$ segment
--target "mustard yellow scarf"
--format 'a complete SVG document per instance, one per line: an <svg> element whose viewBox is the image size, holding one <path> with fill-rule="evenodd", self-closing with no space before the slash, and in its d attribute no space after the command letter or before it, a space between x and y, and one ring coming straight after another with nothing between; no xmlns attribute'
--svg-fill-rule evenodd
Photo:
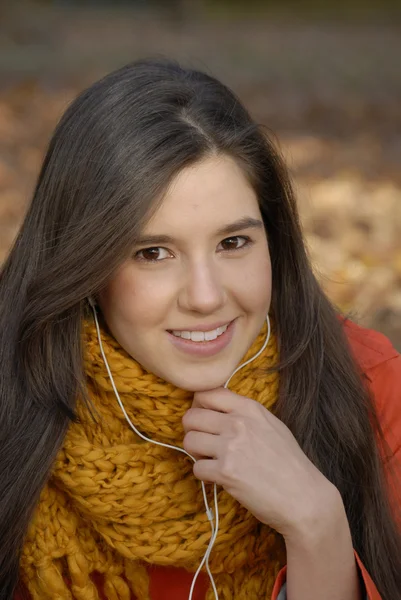
<svg viewBox="0 0 401 600"><path fill-rule="evenodd" d="M57 457L50 479L43 490L26 538L21 561L21 575L34 600L96 600L100 597L90 575L96 571L104 575L104 595L109 600L130 600L130 588L139 600L149 600L149 578L145 563L181 567L194 574L206 551L211 535L211 527L205 512L201 483L193 476L193 460L180 452L144 441L128 425L116 399L102 359L94 325L86 322L84 333L85 363L89 394L94 406L93 417L83 402L78 401L77 412L80 421L70 425L64 444ZM209 562L220 600L270 600L274 582L278 572L285 563L285 546L282 536L259 521L223 489L218 486L219 529ZM192 394L177 388L146 371L122 349L110 335L103 330L102 340L115 383L130 419L146 437L182 447L184 435L181 419L192 403ZM276 338L272 335L264 353L232 377L229 387L233 392L252 398L273 411L278 391L278 374L261 375L259 368L269 367L277 363ZM266 325L243 359L253 357L264 343L266 332ZM213 485L206 484L209 505L213 507ZM210 585L206 599L214 600L213 589Z"/></svg>

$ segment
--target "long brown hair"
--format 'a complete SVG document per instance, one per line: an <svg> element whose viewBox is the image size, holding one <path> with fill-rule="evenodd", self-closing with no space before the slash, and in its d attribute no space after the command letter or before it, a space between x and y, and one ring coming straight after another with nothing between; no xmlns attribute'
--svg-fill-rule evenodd
<svg viewBox="0 0 401 600"><path fill-rule="evenodd" d="M225 153L237 159L257 192L269 242L273 273L272 309L277 323L281 360L281 388L276 413L292 431L306 455L340 491L348 517L354 546L385 600L401 600L401 541L395 518L391 510L380 452L381 434L373 403L350 353L338 315L316 282L306 253L290 180L285 166L267 135L252 119L232 91L207 74L184 68L169 60L143 60L117 70L85 90L66 111L52 137L26 217L0 276L0 599L11 600L18 580L19 558L25 534L35 506L74 413L76 398L85 392L80 328L86 311L86 297L100 291L120 263L129 256L135 239L173 177L183 168L211 154Z"/></svg>

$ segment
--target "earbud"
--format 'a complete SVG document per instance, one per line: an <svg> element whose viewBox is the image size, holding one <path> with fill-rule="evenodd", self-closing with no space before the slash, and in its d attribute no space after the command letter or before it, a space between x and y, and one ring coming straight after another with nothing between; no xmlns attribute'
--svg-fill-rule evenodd
<svg viewBox="0 0 401 600"><path fill-rule="evenodd" d="M89 303L92 308L95 308L96 304L96 302L93 297L94 296L88 296L87 299Z"/></svg>

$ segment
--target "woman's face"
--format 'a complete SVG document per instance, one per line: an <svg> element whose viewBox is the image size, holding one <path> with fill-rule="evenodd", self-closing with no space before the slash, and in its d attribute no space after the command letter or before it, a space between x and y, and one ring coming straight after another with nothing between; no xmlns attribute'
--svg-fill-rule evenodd
<svg viewBox="0 0 401 600"><path fill-rule="evenodd" d="M123 263L97 299L105 320L112 334L124 349L147 370L181 388L192 391L209 390L224 385L261 330L269 309L271 298L271 266L266 235L256 195L236 162L227 156L208 158L181 171L173 181L161 205L143 231L130 259Z"/></svg>

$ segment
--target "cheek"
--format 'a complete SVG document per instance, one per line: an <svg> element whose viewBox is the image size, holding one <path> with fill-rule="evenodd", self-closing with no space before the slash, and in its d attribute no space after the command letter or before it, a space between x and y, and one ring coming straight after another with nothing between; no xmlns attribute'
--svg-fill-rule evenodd
<svg viewBox="0 0 401 600"><path fill-rule="evenodd" d="M253 258L245 272L243 279L241 276L241 285L240 290L248 306L254 310L268 311L271 299L272 279L271 263L269 254L267 251L260 254L257 259Z"/></svg>
<svg viewBox="0 0 401 600"><path fill-rule="evenodd" d="M167 287L158 283L157 278L141 277L142 273L134 272L134 269L127 268L121 270L106 287L99 298L101 307L108 322L122 322L126 325L131 324L138 328L157 322L163 317L169 304Z"/></svg>
<svg viewBox="0 0 401 600"><path fill-rule="evenodd" d="M271 282L271 270L269 264L269 268L262 273L259 273L259 277L257 279L256 288L254 291L254 295L255 309L260 310L264 313L268 312L270 307L272 287Z"/></svg>

